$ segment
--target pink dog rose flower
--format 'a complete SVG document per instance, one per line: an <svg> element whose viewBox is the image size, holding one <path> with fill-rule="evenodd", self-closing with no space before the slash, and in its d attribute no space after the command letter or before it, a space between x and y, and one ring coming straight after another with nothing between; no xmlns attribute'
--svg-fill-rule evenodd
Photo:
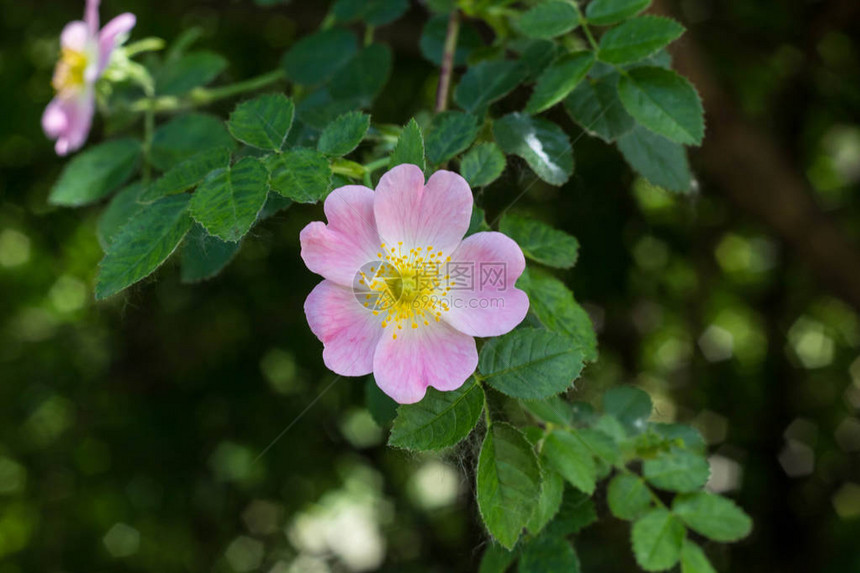
<svg viewBox="0 0 860 573"><path fill-rule="evenodd" d="M56 94L45 110L42 119L43 130L48 137L56 140L55 148L57 155L65 155L80 148L86 140L90 130L95 106L95 84L109 63L112 52L134 26L137 18L131 13L124 13L109 22L99 31L98 0L87 0L84 21L73 21L66 25L61 35L61 55L54 72L52 83Z"/></svg>
<svg viewBox="0 0 860 573"><path fill-rule="evenodd" d="M375 192L365 186L349 185L335 189L325 200L324 209L328 223L312 222L301 231L301 255L308 268L324 278L307 297L305 311L312 332L324 343L323 358L327 367L339 375L358 376L373 373L379 387L400 404L420 402L429 386L445 392L459 388L474 371L479 360L474 338L505 335L524 319L529 307L528 295L513 286L525 267L524 253L512 239L498 232L479 232L464 239L470 223L473 201L469 185L458 173L437 170L426 183L421 168L403 163L382 176Z"/></svg>

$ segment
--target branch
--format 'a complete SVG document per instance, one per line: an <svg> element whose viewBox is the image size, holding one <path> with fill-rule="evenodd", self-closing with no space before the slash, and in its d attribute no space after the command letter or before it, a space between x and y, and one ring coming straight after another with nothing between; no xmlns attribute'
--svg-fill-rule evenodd
<svg viewBox="0 0 860 573"><path fill-rule="evenodd" d="M444 111L447 107L448 94L450 86L451 76L453 72L455 54L459 30L459 14L457 10L453 10L450 15L445 40L443 58L441 68L439 83L437 91L435 111L438 113Z"/></svg>

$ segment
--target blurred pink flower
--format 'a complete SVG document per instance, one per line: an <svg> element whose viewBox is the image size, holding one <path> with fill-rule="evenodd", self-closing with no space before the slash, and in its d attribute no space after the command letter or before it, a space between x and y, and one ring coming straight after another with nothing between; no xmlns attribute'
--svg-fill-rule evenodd
<svg viewBox="0 0 860 573"><path fill-rule="evenodd" d="M323 359L327 367L339 375L358 376L373 373L379 387L400 404L421 401L429 385L445 392L459 388L474 371L479 361L474 338L504 335L522 321L530 307L527 295L513 285L525 268L524 254L513 240L499 232L480 232L463 239L469 227L473 202L470 188L462 177L450 171L436 171L426 183L420 168L406 164L391 169L380 180L376 191L354 184L335 189L325 201L324 208L328 223L312 222L301 231L301 255L309 269L325 278L312 290L304 305L311 331L324 343Z"/></svg>
<svg viewBox="0 0 860 573"><path fill-rule="evenodd" d="M54 72L52 83L56 94L43 113L42 120L43 130L49 138L56 140L55 150L59 156L81 148L89 133L95 106L95 84L109 63L112 52L125 35L135 26L136 18L132 13L124 13L110 21L99 31L98 0L87 0L84 21L73 21L66 25L61 34L61 55Z"/></svg>

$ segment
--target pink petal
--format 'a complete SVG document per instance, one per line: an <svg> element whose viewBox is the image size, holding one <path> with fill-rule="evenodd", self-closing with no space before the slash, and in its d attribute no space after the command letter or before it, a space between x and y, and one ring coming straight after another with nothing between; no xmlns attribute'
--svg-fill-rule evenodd
<svg viewBox="0 0 860 573"><path fill-rule="evenodd" d="M381 239L388 244L395 245L402 240L406 248L432 246L435 250L448 254L459 244L469 227L473 202L471 191L467 183L461 176L449 171L436 171L425 186L422 172L416 165L402 164L392 169L382 176L377 187L374 209Z"/></svg>
<svg viewBox="0 0 860 573"><path fill-rule="evenodd" d="M374 354L379 341L385 331L381 326L381 316L375 316L356 299L352 290L324 280L313 289L306 300L304 309L311 330L324 345L323 359L326 366L335 373L346 376L359 376L368 374L372 371Z"/></svg>
<svg viewBox="0 0 860 573"><path fill-rule="evenodd" d="M101 31L99 35L99 61L98 70L99 76L109 63L112 52L116 47L120 39L130 32L136 23L136 18L134 14L129 13L125 13L116 17L107 23Z"/></svg>
<svg viewBox="0 0 860 573"><path fill-rule="evenodd" d="M61 47L78 52L86 52L91 36L87 24L82 21L72 21L67 24L61 33L60 39Z"/></svg>
<svg viewBox="0 0 860 573"><path fill-rule="evenodd" d="M74 94L55 97L48 105L42 117L42 126L47 136L52 139L56 139L55 149L57 154L61 156L78 149L83 145L87 138L91 127L95 104L94 95L91 88Z"/></svg>
<svg viewBox="0 0 860 573"><path fill-rule="evenodd" d="M442 322L432 322L412 330L408 325L397 331L397 339L393 339L391 326L386 328L377 348L373 361L374 376L380 389L400 404L417 403L424 397L427 388L431 386L439 390L448 391L459 388L477 368L478 356L474 339L454 329Z"/></svg>
<svg viewBox="0 0 860 573"><path fill-rule="evenodd" d="M523 320L529 308L529 300L524 292L513 286L525 268L525 259L519 246L506 235L496 232L479 232L465 239L452 255L447 271L457 283L452 286L446 298L450 300L450 310L442 313L442 319L458 330L468 335L481 337L498 336L509 332ZM471 286L464 278L456 279L453 275L453 265L465 265L472 273L473 280Z"/></svg>
<svg viewBox="0 0 860 573"><path fill-rule="evenodd" d="M381 242L377 233L373 205L374 191L362 186L350 185L333 190L325 201L324 208L328 223L314 222L307 225L300 234L301 256L309 269L329 280L346 287L351 287L359 270L367 263L377 260Z"/></svg>
<svg viewBox="0 0 860 573"><path fill-rule="evenodd" d="M94 37L98 34L99 26L99 6L100 0L87 0L85 10L85 19L90 35Z"/></svg>

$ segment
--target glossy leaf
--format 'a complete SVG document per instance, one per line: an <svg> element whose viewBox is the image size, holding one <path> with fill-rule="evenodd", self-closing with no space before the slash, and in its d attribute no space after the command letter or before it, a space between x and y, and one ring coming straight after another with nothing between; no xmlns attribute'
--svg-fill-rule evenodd
<svg viewBox="0 0 860 573"><path fill-rule="evenodd" d="M655 67L640 67L631 70L621 78L618 86L619 96L627 112L643 126L678 143L699 145L704 134L704 121L701 101L695 89L687 80L671 70Z"/></svg>
<svg viewBox="0 0 860 573"><path fill-rule="evenodd" d="M620 76L614 72L596 79L590 78L579 83L573 91L564 101L564 107L572 119L587 133L599 137L605 141L610 142L630 131L635 126L635 121L625 110L618 97L617 86Z"/></svg>
<svg viewBox="0 0 860 573"><path fill-rule="evenodd" d="M493 129L496 141L505 153L518 155L523 158L540 178L550 184L559 186L565 183L573 172L574 164L571 144L565 132L557 125L543 118L535 117L520 113L513 113L503 117L496 121Z"/></svg>
<svg viewBox="0 0 860 573"><path fill-rule="evenodd" d="M505 156L496 144L487 142L477 145L470 150L463 158L460 165L460 173L464 177L471 187L480 187L488 185L496 180L504 171L506 164Z"/></svg>
<svg viewBox="0 0 860 573"><path fill-rule="evenodd" d="M288 150L282 154L271 156L266 160L266 166L270 174L269 183L272 189L278 193L299 203L315 203L325 198L330 190L331 170L328 162L324 156L317 151L305 149Z"/></svg>
<svg viewBox="0 0 860 573"><path fill-rule="evenodd" d="M617 65L627 64L639 61L657 52L682 35L684 31L684 27L676 21L666 18L649 15L630 19L618 26L609 30L601 37L597 56L601 61Z"/></svg>
<svg viewBox="0 0 860 573"><path fill-rule="evenodd" d="M429 387L424 398L418 403L400 406L389 439L389 445L412 450L437 450L455 445L468 436L479 420L484 406L484 392L479 384L471 379L458 389L453 391L442 392Z"/></svg>
<svg viewBox="0 0 860 573"><path fill-rule="evenodd" d="M437 115L434 119L426 139L426 156L431 165L438 165L452 158L469 147L476 137L478 130L478 122L476 117L470 114L456 111L450 111Z"/></svg>
<svg viewBox="0 0 860 573"><path fill-rule="evenodd" d="M265 94L238 104L231 114L227 124L230 132L236 139L248 145L261 149L279 151L283 149L292 126L294 114L293 102L281 93Z"/></svg>
<svg viewBox="0 0 860 573"><path fill-rule="evenodd" d="M574 266L578 258L579 244L576 238L536 220L514 214L506 213L500 223L499 230L513 239L522 249L526 257L549 266L561 268L570 268Z"/></svg>
<svg viewBox="0 0 860 573"><path fill-rule="evenodd" d="M662 571L670 568L678 562L685 536L685 529L683 524L665 508L656 508L651 510L633 524L632 531L632 543L635 558L642 569L649 571Z"/></svg>
<svg viewBox="0 0 860 573"><path fill-rule="evenodd" d="M358 111L353 111L339 117L325 128L320 137L317 148L321 152L330 156L342 156L346 155L355 149L363 139L370 125L370 116Z"/></svg>
<svg viewBox="0 0 860 573"><path fill-rule="evenodd" d="M123 185L133 174L138 166L141 153L141 143L134 139L125 138L110 141L91 147L72 158L65 166L58 180L51 190L48 200L53 205L74 207L88 204L103 198Z"/></svg>
<svg viewBox="0 0 860 573"><path fill-rule="evenodd" d="M544 111L566 98L585 77L594 62L594 55L586 50L565 55L554 62L539 76L533 92L526 106L526 112L534 114Z"/></svg>
<svg viewBox="0 0 860 573"><path fill-rule="evenodd" d="M692 176L688 162L686 149L682 145L669 140L640 126L636 126L630 131L618 139L618 147L628 164L652 184L671 191L680 192L688 192L692 184Z"/></svg>
<svg viewBox="0 0 860 573"><path fill-rule="evenodd" d="M193 196L190 207L190 211L195 220L205 227L209 234L217 236L226 241L238 241L249 231L266 201L268 190L266 169L258 159L246 156L234 165L213 171L201 182Z"/></svg>
<svg viewBox="0 0 860 573"><path fill-rule="evenodd" d="M576 28L580 22L579 14L576 9L571 3L558 0L552 0L535 5L524 13L517 22L517 26L522 33L532 38L549 39L568 32Z"/></svg>

